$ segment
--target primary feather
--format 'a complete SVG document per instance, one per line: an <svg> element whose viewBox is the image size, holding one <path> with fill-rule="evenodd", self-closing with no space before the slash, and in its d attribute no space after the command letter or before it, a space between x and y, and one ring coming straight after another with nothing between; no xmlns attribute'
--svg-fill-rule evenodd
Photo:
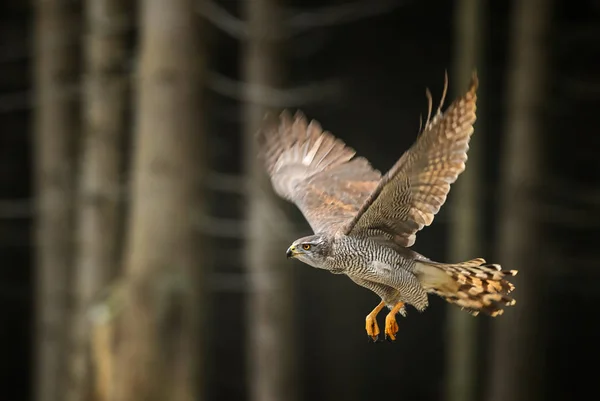
<svg viewBox="0 0 600 401"><path fill-rule="evenodd" d="M322 130L320 124L315 121L308 123L304 115L298 112L293 117L285 110L278 119L268 115L264 130L259 131L259 140L261 152L259 156L263 159L276 193L297 205L315 232L334 232L353 218L361 205L375 188L381 177L380 173L372 168L366 159L360 157L354 158L355 151L328 132Z"/></svg>
<svg viewBox="0 0 600 401"><path fill-rule="evenodd" d="M475 74L468 92L454 102L443 115L439 109L432 121L427 123L414 145L406 152L381 180L375 190L366 200L353 220L345 227L344 232L350 235L383 235L403 246L413 246L418 231L432 223L435 215L444 203L450 190L450 186L464 170L470 138L474 131L473 126L476 119L476 93L478 82Z"/></svg>

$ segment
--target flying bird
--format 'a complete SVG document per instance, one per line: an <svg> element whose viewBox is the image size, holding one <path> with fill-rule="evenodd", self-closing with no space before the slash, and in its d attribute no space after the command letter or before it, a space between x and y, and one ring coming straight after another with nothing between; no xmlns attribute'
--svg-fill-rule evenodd
<svg viewBox="0 0 600 401"><path fill-rule="evenodd" d="M390 310L385 319L385 338L394 342L398 331L397 314L406 315L406 305L411 305L421 312L428 307L428 294L435 294L476 316L480 312L494 317L503 314L503 307L515 305L515 300L507 295L515 288L505 277L517 275L517 270L504 271L498 264L488 264L482 257L459 263L442 263L431 260L410 249L415 242L417 232L432 223L436 214L445 201L451 185L464 170L470 137L474 131L478 81L474 73L469 89L442 112L447 86L447 75L440 105L432 117L431 93L426 91L430 106L428 116L415 142L383 177L364 157L355 157L355 151L329 132L323 130L317 121L310 121L299 111L293 116L285 110L278 116L269 115L258 134L259 153L276 193L296 205L301 211L315 234L295 240L287 250L287 257L297 259L313 267L348 276L355 283L376 293L382 300L366 318L366 332L373 341L378 341L380 331L376 317L386 307Z"/></svg>

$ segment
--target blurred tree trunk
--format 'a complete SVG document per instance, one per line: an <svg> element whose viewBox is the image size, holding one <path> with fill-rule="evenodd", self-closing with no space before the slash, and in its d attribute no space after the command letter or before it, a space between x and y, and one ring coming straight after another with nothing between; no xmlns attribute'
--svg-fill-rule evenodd
<svg viewBox="0 0 600 401"><path fill-rule="evenodd" d="M498 261L506 269L519 269L520 272L515 281L518 304L495 322L492 327L494 338L492 352L491 382L488 397L489 401L533 401L539 398L539 381L542 357L539 334L539 315L542 310L540 285L543 274L540 257L544 253L540 248L542 233L537 222L532 219L536 205L532 196L542 179L543 112L545 96L545 79L547 72L548 27L550 22L551 2L543 0L522 0L513 4L511 55L508 68L507 121L504 149L502 155L500 216L498 220L500 225L498 255Z"/></svg>
<svg viewBox="0 0 600 401"><path fill-rule="evenodd" d="M69 386L66 400L71 401L98 399L94 395L94 373L90 351L90 323L89 308L94 297L114 278L119 261L119 245L121 237L120 193L122 156L126 126L126 114L128 102L126 64L128 56L125 35L129 26L127 17L130 10L127 0L86 0L85 5L86 39L84 49L85 63L82 119L83 129L82 155L77 208L77 245L74 276L74 309L72 327Z"/></svg>
<svg viewBox="0 0 600 401"><path fill-rule="evenodd" d="M457 262L483 256L482 231L481 223L484 217L482 194L484 167L482 162L484 149L483 143L486 130L482 129L485 122L480 94L478 103L476 131L471 141L466 170L452 187L450 206L451 223L449 235L449 260ZM448 324L447 366L446 401L474 401L477 379L477 362L476 358L478 321L472 316L453 305L448 305ZM478 0L460 0L455 3L454 32L454 59L450 82L452 98L462 94L468 86L472 73L476 68L481 79L481 69L482 51L481 40L485 15L485 2Z"/></svg>
<svg viewBox="0 0 600 401"><path fill-rule="evenodd" d="M200 152L203 136L201 91L204 66L195 0L145 0L140 2L140 57L138 68L137 115L133 159L131 207L126 248L123 305L120 317L118 352L114 393L113 399L118 401L149 400L189 401L201 399L198 381L200 377L198 357L202 341L199 328L202 311L200 273L204 267L200 255L198 230L194 225L201 208L199 192L205 161Z"/></svg>
<svg viewBox="0 0 600 401"><path fill-rule="evenodd" d="M36 210L37 216L35 233L36 251L36 359L35 398L39 401L61 401L64 395L66 372L65 356L67 348L69 305L69 290L73 251L72 239L76 136L79 131L79 122L75 92L79 68L79 58L77 42L77 2L68 2L61 0L40 0L35 3L35 44L34 79L36 91L34 115L34 147Z"/></svg>
<svg viewBox="0 0 600 401"><path fill-rule="evenodd" d="M249 335L247 347L248 357L248 382L250 389L250 401L289 401L295 399L296 389L293 385L292 358L294 347L292 328L292 287L290 266L285 266L285 250L289 244L285 234L286 221L282 221L278 197L273 192L262 165L257 159L256 134L268 109L261 101L264 92L257 88L277 88L281 86L283 64L280 43L283 28L280 2L276 0L245 0L244 11L249 30L242 63L243 76L249 90L248 96L255 93L255 98L249 98L244 110L246 162L246 170L249 184L247 215L249 220L245 252L250 283L247 315Z"/></svg>

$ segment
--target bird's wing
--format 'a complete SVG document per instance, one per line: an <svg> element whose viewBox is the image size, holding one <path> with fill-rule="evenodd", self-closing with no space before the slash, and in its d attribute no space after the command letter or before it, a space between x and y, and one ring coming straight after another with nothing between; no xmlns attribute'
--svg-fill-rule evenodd
<svg viewBox="0 0 600 401"><path fill-rule="evenodd" d="M474 130L473 125L476 119L476 92L478 84L477 77L474 73L468 92L454 101L445 112L441 113L441 104L432 120L428 121L414 144L383 177L377 187L364 203L355 217L343 230L348 235L384 236L405 247L413 245L418 231L431 224L436 214L445 201L451 185L464 170L470 138ZM428 92L429 103L431 113L431 97Z"/></svg>
<svg viewBox="0 0 600 401"><path fill-rule="evenodd" d="M274 189L278 195L296 204L303 214L315 233L334 233L351 220L364 202L377 186L382 174L373 169L365 158L355 156L355 151L328 132L323 131L319 123L313 120L309 123L301 113L296 113L293 117L285 110L279 117L268 116L265 123L258 136L259 142L259 155L263 160Z"/></svg>

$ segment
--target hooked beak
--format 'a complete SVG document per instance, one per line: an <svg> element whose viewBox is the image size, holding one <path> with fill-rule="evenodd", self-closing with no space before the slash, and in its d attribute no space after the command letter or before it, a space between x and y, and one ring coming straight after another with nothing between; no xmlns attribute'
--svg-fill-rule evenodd
<svg viewBox="0 0 600 401"><path fill-rule="evenodd" d="M293 245L289 247L286 252L287 259L295 257L298 253L295 246L294 247Z"/></svg>

